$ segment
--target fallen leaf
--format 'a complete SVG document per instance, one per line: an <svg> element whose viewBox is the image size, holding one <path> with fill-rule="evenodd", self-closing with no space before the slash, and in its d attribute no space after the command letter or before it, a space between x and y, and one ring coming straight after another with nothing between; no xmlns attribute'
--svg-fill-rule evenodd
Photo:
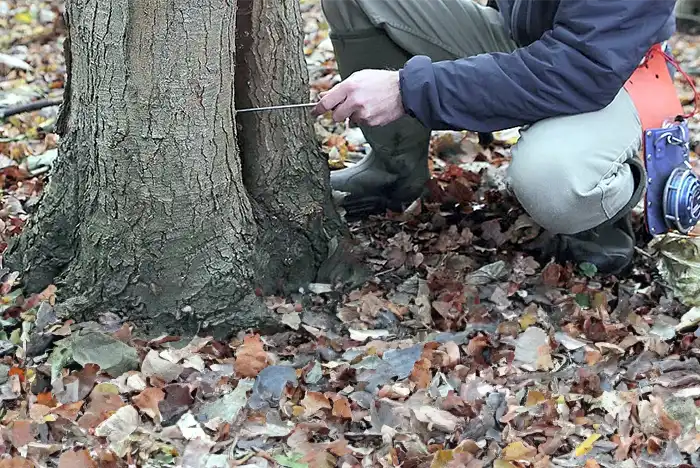
<svg viewBox="0 0 700 468"><path fill-rule="evenodd" d="M452 368L458 364L459 364L461 358L459 346L453 341L449 341L443 344L448 360L443 365L443 367Z"/></svg>
<svg viewBox="0 0 700 468"><path fill-rule="evenodd" d="M195 419L191 412L187 411L178 421L177 426L185 439L190 440L199 439L204 440L208 440L209 438L204 431L200 425Z"/></svg>
<svg viewBox="0 0 700 468"><path fill-rule="evenodd" d="M536 390L531 390L528 392L527 399L525 405L528 406L532 406L536 405L541 402L545 401L546 399L545 395L541 392Z"/></svg>
<svg viewBox="0 0 700 468"><path fill-rule="evenodd" d="M300 313L296 312L287 313L282 315L281 322L294 330L298 330L301 324L301 317Z"/></svg>
<svg viewBox="0 0 700 468"><path fill-rule="evenodd" d="M235 366L236 372L243 377L256 377L268 364L268 356L264 349L260 335L245 336L243 344L238 349L236 353Z"/></svg>
<svg viewBox="0 0 700 468"><path fill-rule="evenodd" d="M164 387L165 396L164 400L159 403L159 408L163 422L170 422L174 423L181 415L185 413L194 401L192 394L192 390L187 384L172 384Z"/></svg>
<svg viewBox="0 0 700 468"><path fill-rule="evenodd" d="M82 400L77 402L65 404L57 407L50 412L59 416L69 420L70 421L75 421L84 403Z"/></svg>
<svg viewBox="0 0 700 468"><path fill-rule="evenodd" d="M47 406L39 404L33 404L29 410L29 416L32 421L36 423L41 423L45 422L45 416L51 413L51 408Z"/></svg>
<svg viewBox="0 0 700 468"><path fill-rule="evenodd" d="M159 403L165 399L165 393L162 389L150 387L152 388L147 388L139 394L133 397L132 401L137 407L151 418L155 423L162 423L162 418L159 407Z"/></svg>
<svg viewBox="0 0 700 468"><path fill-rule="evenodd" d="M254 382L252 379L241 379L238 383L235 389L216 400L208 403L203 406L198 415L199 419L204 418L210 420L220 417L223 421L230 422L234 421L242 409L245 407L248 400L247 393L253 388Z"/></svg>
<svg viewBox="0 0 700 468"><path fill-rule="evenodd" d="M110 448L120 457L124 457L128 451L129 445L129 437L138 427L140 422L137 410L131 404L120 408L110 417L95 428L95 435L107 438L110 444Z"/></svg>
<svg viewBox="0 0 700 468"><path fill-rule="evenodd" d="M18 367L13 367L8 371L8 376L12 377L13 376L18 376L20 381L22 384L25 380L25 371Z"/></svg>
<svg viewBox="0 0 700 468"><path fill-rule="evenodd" d="M88 450L83 449L77 451L71 450L64 452L59 459L58 464L58 468L97 468L98 465L90 455Z"/></svg>
<svg viewBox="0 0 700 468"><path fill-rule="evenodd" d="M565 333L561 332L555 332L555 340L561 344L569 350L575 350L586 346L586 343L573 338Z"/></svg>
<svg viewBox="0 0 700 468"><path fill-rule="evenodd" d="M145 357L141 367L141 371L144 377L157 377L167 383L171 383L177 379L183 371L184 367L178 364L173 363L160 357L158 352L152 349Z"/></svg>
<svg viewBox="0 0 700 468"><path fill-rule="evenodd" d="M126 405L118 393L114 393L111 387L115 387L110 384L102 384L95 387L90 396L90 401L83 415L78 421L79 426L86 429L91 429L97 426L108 418L114 412Z"/></svg>
<svg viewBox="0 0 700 468"><path fill-rule="evenodd" d="M42 393L41 393L37 395L37 404L47 406L51 408L57 406L57 403L53 397L50 391Z"/></svg>
<svg viewBox="0 0 700 468"><path fill-rule="evenodd" d="M350 405L349 400L343 396L339 395L333 399L332 415L336 417L347 419L352 419L352 413Z"/></svg>
<svg viewBox="0 0 700 468"><path fill-rule="evenodd" d="M35 464L29 460L23 457L17 456L10 459L4 459L0 460L0 468L34 468Z"/></svg>
<svg viewBox="0 0 700 468"><path fill-rule="evenodd" d="M17 448L23 447L25 445L35 441L35 438L31 420L17 420L12 422L9 428L9 438L13 445Z"/></svg>
<svg viewBox="0 0 700 468"><path fill-rule="evenodd" d="M331 409L331 404L328 398L323 395L322 393L310 391L307 391L305 397L301 400L301 404L304 408L304 415L307 417L312 416L317 413L323 409Z"/></svg>
<svg viewBox="0 0 700 468"><path fill-rule="evenodd" d="M537 318L536 314L529 312L528 312L519 319L519 323L522 330L525 330L529 327L537 323Z"/></svg>
<svg viewBox="0 0 700 468"><path fill-rule="evenodd" d="M510 444L504 448L501 455L501 459L504 461L532 461L537 453L536 448L530 446L521 441L517 441Z"/></svg>
<svg viewBox="0 0 700 468"><path fill-rule="evenodd" d="M139 366L140 360L136 350L111 336L98 332L90 331L83 334L75 335L72 339L72 345L73 359L82 366L92 363L98 365L102 371L108 374L112 377L116 377L130 370L137 370Z"/></svg>
<svg viewBox="0 0 700 468"><path fill-rule="evenodd" d="M516 341L515 354L515 360L519 362L522 368L532 371L542 369L547 370L553 367L550 354L549 341L548 335L540 328L532 326L528 328L520 335Z"/></svg>
<svg viewBox="0 0 700 468"><path fill-rule="evenodd" d="M575 456L579 457L584 455L592 450L594 443L602 436L599 434L592 434L584 441L576 447L575 452Z"/></svg>
<svg viewBox="0 0 700 468"><path fill-rule="evenodd" d="M15 68L27 71L33 71L32 67L23 60L17 57L2 53L0 53L0 64L4 65L11 68Z"/></svg>
<svg viewBox="0 0 700 468"><path fill-rule="evenodd" d="M498 459L494 461L493 468L518 468L518 467L509 461L504 460L500 459Z"/></svg>
<svg viewBox="0 0 700 468"><path fill-rule="evenodd" d="M453 433L457 427L464 420L446 411L429 406L424 405L413 409L414 414L418 420L444 432Z"/></svg>
<svg viewBox="0 0 700 468"><path fill-rule="evenodd" d="M365 330L349 329L350 337L353 341L363 342L369 339L374 339L388 336L390 334L388 330Z"/></svg>
<svg viewBox="0 0 700 468"><path fill-rule="evenodd" d="M427 388L430 384L432 380L431 365L429 359L419 359L414 365L409 377L410 381L415 383L417 388L422 389Z"/></svg>
<svg viewBox="0 0 700 468"><path fill-rule="evenodd" d="M679 323L675 327L677 331L681 332L694 327L700 323L700 306L695 306L686 312L681 318Z"/></svg>
<svg viewBox="0 0 700 468"><path fill-rule="evenodd" d="M560 265L556 263L550 263L543 269L541 274L542 278L544 284L551 287L557 287L560 283L565 274L565 269Z"/></svg>

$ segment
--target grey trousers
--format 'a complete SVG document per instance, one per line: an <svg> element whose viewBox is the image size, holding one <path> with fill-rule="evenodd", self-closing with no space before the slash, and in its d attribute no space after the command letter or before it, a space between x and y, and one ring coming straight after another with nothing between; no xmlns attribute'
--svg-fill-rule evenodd
<svg viewBox="0 0 700 468"><path fill-rule="evenodd" d="M512 150L512 161L508 169L509 187L532 219L553 234L574 234L599 226L629 208L637 187L629 161L636 157L641 147L642 128L638 114L628 93L623 88L608 107L596 112L550 118L520 129L520 138ZM377 36L377 41L391 41L412 55L427 55L435 61L448 60L490 52L510 52L516 47L504 29L500 15L496 10L482 6L471 0L322 0L322 6L332 34L338 37L357 35L369 30L385 32ZM473 86L485 86L482 82Z"/></svg>

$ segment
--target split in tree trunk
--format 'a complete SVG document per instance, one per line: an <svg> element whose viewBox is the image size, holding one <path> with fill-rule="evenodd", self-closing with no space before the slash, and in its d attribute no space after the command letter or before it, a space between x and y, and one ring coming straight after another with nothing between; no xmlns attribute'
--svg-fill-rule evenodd
<svg viewBox="0 0 700 468"><path fill-rule="evenodd" d="M52 282L59 286L59 299L77 319L89 319L109 310L152 332L191 333L216 329L218 335L271 321L255 292L287 293L313 280L326 256L328 241L343 231L331 200L327 163L316 147L308 109L235 115L235 108L309 101L308 77L303 54L298 0L243 0L239 6L229 0L140 0L111 0L103 2L67 0L69 78L59 128L62 134L56 172L52 175L38 212L9 253L9 266L21 267L26 290L40 290Z"/></svg>

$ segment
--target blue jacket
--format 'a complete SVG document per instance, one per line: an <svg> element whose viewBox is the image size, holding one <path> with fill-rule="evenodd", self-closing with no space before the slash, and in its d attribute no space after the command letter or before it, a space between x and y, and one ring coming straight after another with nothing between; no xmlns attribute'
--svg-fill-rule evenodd
<svg viewBox="0 0 700 468"><path fill-rule="evenodd" d="M451 61L433 62L427 56L415 56L408 61L400 72L400 82L404 106L407 112L432 129L468 130L486 132L529 124L550 117L600 110L611 102L652 45L667 40L675 31L674 0L496 0L511 36L519 47L513 53L490 53Z"/></svg>

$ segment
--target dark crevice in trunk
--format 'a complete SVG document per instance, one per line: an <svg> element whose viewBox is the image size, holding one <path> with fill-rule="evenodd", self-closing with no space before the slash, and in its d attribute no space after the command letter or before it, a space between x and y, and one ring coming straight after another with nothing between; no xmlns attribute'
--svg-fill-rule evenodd
<svg viewBox="0 0 700 468"><path fill-rule="evenodd" d="M251 101L249 91L249 87L251 80L251 71L244 61L253 44L253 39L251 34L252 26L252 10L253 0L238 0L236 14L235 53L234 100L235 109L242 109L251 107ZM251 163L245 154L246 140L245 123L254 117L250 114L242 115L235 114L234 118L237 132L237 139L242 169L243 184L247 188Z"/></svg>
<svg viewBox="0 0 700 468"><path fill-rule="evenodd" d="M63 100L56 123L55 130L59 136L64 136L67 129L67 121L70 112L71 96L71 61L70 38L70 23L68 18L68 14L67 10L64 14L66 29L66 37L64 41L64 54L66 70L66 77L65 86L63 94Z"/></svg>

